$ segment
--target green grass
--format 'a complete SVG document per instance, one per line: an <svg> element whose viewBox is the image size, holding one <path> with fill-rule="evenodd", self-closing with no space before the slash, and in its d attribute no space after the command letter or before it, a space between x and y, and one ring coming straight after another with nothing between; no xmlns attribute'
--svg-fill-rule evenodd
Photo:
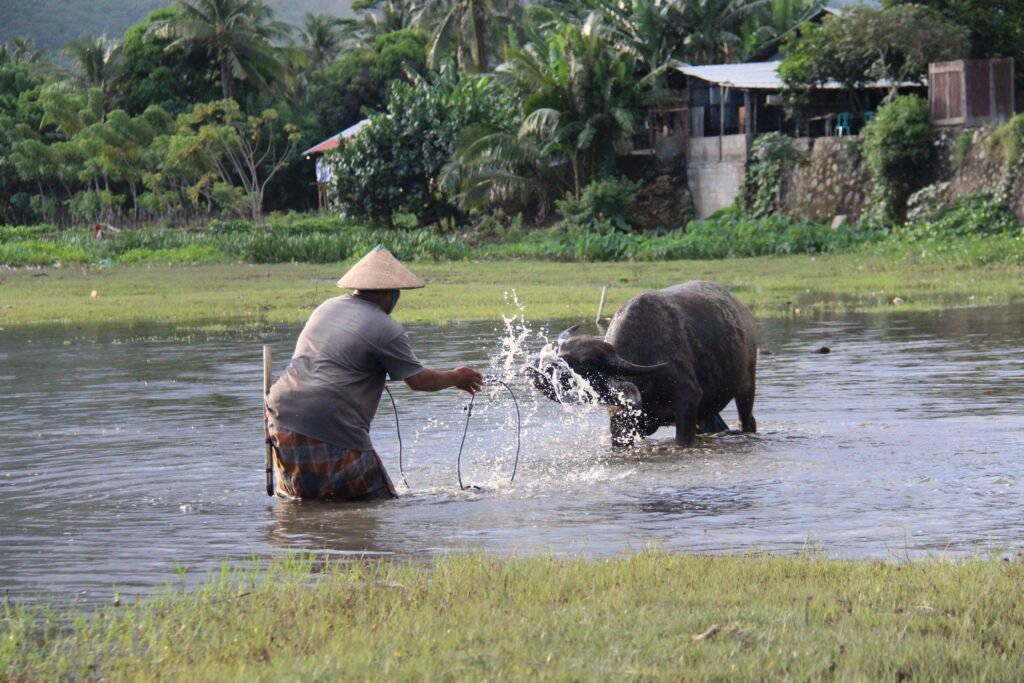
<svg viewBox="0 0 1024 683"><path fill-rule="evenodd" d="M395 315L399 320L442 323L451 320L496 319L514 312L503 295L515 289L530 319L572 318L593 319L603 284L610 284L605 314L609 314L635 293L696 278L707 279L727 287L759 316L814 315L833 312L894 310L893 299L900 297L902 309L938 309L953 306L1002 304L1024 300L1024 265L968 265L920 252L918 245L902 251L809 256L764 257L713 261L684 261L568 264L531 261L412 263L411 268L430 283L426 288L405 293ZM257 325L302 323L317 304L341 292L333 285L351 262L328 265L279 264L263 265L232 264L98 268L78 267L0 271L0 326L42 323L152 322Z"/></svg>
<svg viewBox="0 0 1024 683"><path fill-rule="evenodd" d="M245 221L213 221L198 229L155 227L123 231L95 241L87 228L58 229L53 226L0 226L0 264L12 266L39 265L160 265L170 263L333 263L360 256L382 242L401 260L444 261L523 259L568 262L660 261L674 259L712 259L774 255L833 253L887 239L885 232L851 225L834 230L825 224L793 220L784 216L750 218L734 210L723 210L710 219L692 222L684 229L638 233L617 231L609 224L525 231L518 220L506 221L497 216L464 233L439 231L436 227L384 230L340 221L334 217L320 214L272 216L268 224L260 227ZM1003 222L994 227L1010 232Z"/></svg>
<svg viewBox="0 0 1024 683"><path fill-rule="evenodd" d="M981 560L904 563L852 562L816 558L676 556L647 552L608 561L551 558L494 559L479 555L450 555L430 564L367 560L323 565L302 557L280 562L265 571L223 572L200 590L185 594L168 591L136 605L108 606L90 615L10 607L0 625L0 680L208 681L225 680L547 680L572 681L671 680L1018 680L1024 664L1024 603L1020 599L1024 562ZM716 627L714 635L694 639Z"/></svg>

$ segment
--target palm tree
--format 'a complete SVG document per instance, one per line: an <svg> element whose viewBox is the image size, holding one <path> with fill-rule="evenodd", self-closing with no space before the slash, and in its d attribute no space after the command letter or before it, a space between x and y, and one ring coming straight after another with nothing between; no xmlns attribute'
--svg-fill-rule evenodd
<svg viewBox="0 0 1024 683"><path fill-rule="evenodd" d="M305 13L304 18L301 37L310 58L310 67L319 68L329 63L338 52L342 38L340 29L346 22L339 18L323 14Z"/></svg>
<svg viewBox="0 0 1024 683"><path fill-rule="evenodd" d="M43 51L37 48L30 37L19 36L13 38L6 43L0 46L0 64L38 64L44 61L44 55Z"/></svg>
<svg viewBox="0 0 1024 683"><path fill-rule="evenodd" d="M205 50L219 65L224 100L234 98L235 80L247 80L264 92L278 91L290 75L288 61L282 58L281 49L274 46L273 42L285 39L291 33L288 25L272 19L272 10L260 0L177 0L178 17L154 23L150 29L156 36L173 38L167 49Z"/></svg>
<svg viewBox="0 0 1024 683"><path fill-rule="evenodd" d="M613 172L616 145L635 131L635 114L645 105L654 102L660 94L656 85L665 67L658 68L642 76L638 60L630 54L619 50L607 39L607 31L598 12L589 14L582 27L566 25L544 43L510 48L507 61L499 70L521 98L523 119L519 132L520 137L534 136L550 150L562 153L570 164L575 196L591 179Z"/></svg>
<svg viewBox="0 0 1024 683"><path fill-rule="evenodd" d="M771 0L768 4L760 7L746 16L740 27L744 55L748 55L767 44L778 40L800 25L824 5L824 0Z"/></svg>
<svg viewBox="0 0 1024 683"><path fill-rule="evenodd" d="M680 13L678 0L600 0L598 4L605 23L608 27L610 40L621 50L628 53L644 64L649 71L653 71L677 57L686 37L683 18Z"/></svg>
<svg viewBox="0 0 1024 683"><path fill-rule="evenodd" d="M432 29L432 38L428 47L428 63L435 69L443 59L454 50L459 65L462 70L480 73L488 71L490 55L496 48L495 36L500 36L521 8L516 0L428 0L416 17L416 25Z"/></svg>
<svg viewBox="0 0 1024 683"><path fill-rule="evenodd" d="M104 102L108 101L112 86L118 75L120 67L121 41L109 40L105 34L95 38L84 32L79 38L68 43L62 48L61 53L73 62L77 72L77 77L84 86L98 88L103 94Z"/></svg>
<svg viewBox="0 0 1024 683"><path fill-rule="evenodd" d="M705 64L734 61L740 57L742 50L741 23L748 14L769 1L767 0L674 0L677 11L681 17L686 35L684 42L684 59L692 64Z"/></svg>
<svg viewBox="0 0 1024 683"><path fill-rule="evenodd" d="M352 10L365 12L359 20L343 20L345 36L345 49L352 49L369 46L377 36L414 27L422 6L416 0L357 0L352 5Z"/></svg>
<svg viewBox="0 0 1024 683"><path fill-rule="evenodd" d="M538 218L543 218L554 202L566 190L565 177L558 162L566 156L558 154L557 141L507 130L494 125L483 124L466 129L457 140L452 160L443 167L437 182L465 210L477 209L490 204L509 202L535 211Z"/></svg>

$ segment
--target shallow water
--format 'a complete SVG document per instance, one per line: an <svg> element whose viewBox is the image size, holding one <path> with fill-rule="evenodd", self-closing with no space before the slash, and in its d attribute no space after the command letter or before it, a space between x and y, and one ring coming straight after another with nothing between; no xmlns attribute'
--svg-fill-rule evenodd
<svg viewBox="0 0 1024 683"><path fill-rule="evenodd" d="M672 551L718 553L758 550L788 553L814 548L833 556L888 558L1020 551L1024 546L1024 356L1021 352L1024 306L951 310L942 313L760 321L762 344L757 405L760 434L704 438L696 449L677 449L668 428L632 452L612 451L601 408L562 408L515 383L523 415L523 445L515 484L509 487L516 441L514 407L501 389L480 396L471 419L462 470L464 480L482 490L459 491L455 460L468 401L455 391L421 395L393 385L401 416L408 490L401 483L392 412L385 396L375 426L374 440L403 496L398 502L347 505L295 504L265 497L260 409L261 342L273 343L276 375L287 364L297 329L231 336L179 338L167 327L25 328L0 330L0 428L6 438L0 462L0 586L16 601L48 593L92 600L176 581L179 567L196 580L222 563L298 550L344 555L369 553L421 557L455 549L477 549L504 554L540 552L609 556L653 545ZM542 342L536 333L511 346L501 324L455 324L444 327L410 326L414 345L428 364L444 367L467 361L500 372L503 358L514 368ZM735 426L732 406L722 415Z"/></svg>

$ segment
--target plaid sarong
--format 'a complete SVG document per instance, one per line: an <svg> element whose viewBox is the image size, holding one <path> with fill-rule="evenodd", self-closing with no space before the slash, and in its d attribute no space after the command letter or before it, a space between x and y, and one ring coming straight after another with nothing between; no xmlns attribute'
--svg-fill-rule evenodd
<svg viewBox="0 0 1024 683"><path fill-rule="evenodd" d="M284 430L270 432L274 455L275 492L279 495L303 499L321 499L345 501L362 501L397 497L394 487L377 453L372 450L363 452L332 445L311 437Z"/></svg>

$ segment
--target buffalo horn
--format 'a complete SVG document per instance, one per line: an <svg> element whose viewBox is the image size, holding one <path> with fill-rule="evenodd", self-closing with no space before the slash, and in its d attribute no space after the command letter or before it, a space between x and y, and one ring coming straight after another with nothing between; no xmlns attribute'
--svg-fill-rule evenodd
<svg viewBox="0 0 1024 683"><path fill-rule="evenodd" d="M557 339L560 341L564 341L568 340L579 326L579 324L572 326L561 332Z"/></svg>
<svg viewBox="0 0 1024 683"><path fill-rule="evenodd" d="M617 375L643 375L655 373L667 367L668 363L661 363L654 365L641 365L635 364L616 355L609 364L610 369Z"/></svg>

